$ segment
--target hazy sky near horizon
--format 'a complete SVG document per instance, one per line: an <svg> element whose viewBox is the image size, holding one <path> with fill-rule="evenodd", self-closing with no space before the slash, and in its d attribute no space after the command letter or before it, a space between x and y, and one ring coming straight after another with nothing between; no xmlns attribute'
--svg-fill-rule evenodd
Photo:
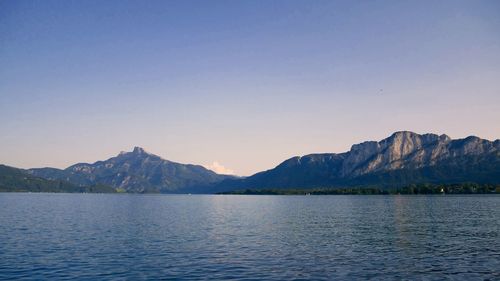
<svg viewBox="0 0 500 281"><path fill-rule="evenodd" d="M172 161L205 165L233 170L237 175L247 175L273 167L290 156L321 152L344 152L354 143L385 138L395 131L408 130L420 133L445 133L455 139L475 135L492 140L500 137L500 1L251 1L0 1L0 163L23 168L49 166L63 168L75 163L103 160L138 146Z"/></svg>

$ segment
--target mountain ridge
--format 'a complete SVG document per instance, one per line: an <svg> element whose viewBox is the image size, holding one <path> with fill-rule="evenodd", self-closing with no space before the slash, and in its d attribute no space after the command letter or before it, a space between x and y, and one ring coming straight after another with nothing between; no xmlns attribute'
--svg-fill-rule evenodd
<svg viewBox="0 0 500 281"><path fill-rule="evenodd" d="M491 141L472 136L461 139L452 139L444 134L419 134L409 131L398 131L379 141L367 141L352 145L349 151L338 153L317 153L291 157L280 163L274 168L246 177L239 178L227 175L220 175L199 165L182 164L164 159L137 146L130 152L121 152L117 155L106 160L90 163L80 163L72 165L65 169L45 168L31 169L27 170L30 174L52 180L64 180L80 186L96 184L110 185L117 189L129 192L198 193L212 193L244 188L306 188L329 187L372 186L398 187L407 184L431 182L436 183L454 183L467 182L500 183L500 140Z"/></svg>
<svg viewBox="0 0 500 281"><path fill-rule="evenodd" d="M147 152L142 148L137 146L130 152L121 152L117 155L106 160L98 161L91 163L79 163L72 165L65 169L46 168L30 169L27 171L31 174L50 179L62 179L80 185L85 185L98 183L110 185L116 188L130 192L188 192L192 189L201 189L230 176L226 175L220 175L199 165L187 164L183 164L164 159L159 156Z"/></svg>
<svg viewBox="0 0 500 281"><path fill-rule="evenodd" d="M432 173L433 169L446 172L441 173L441 181L453 183L470 181L474 182L476 176L483 173L474 170L480 164L482 168L488 167L489 174L480 176L481 181L500 183L500 173L499 156L500 140L491 141L472 136L462 139L453 140L448 135L425 134L421 135L408 131L399 131L380 141L367 141L352 145L350 150L342 153L318 153L292 157L282 162L272 169L257 173L244 179L234 180L226 180L217 186L218 191L224 191L229 188L297 188L362 186L371 185L387 185L387 179L400 178L399 183L395 180L390 180L392 186L400 186L404 183L439 182L438 174ZM471 168L470 177L461 177L455 174L464 172L467 167ZM487 163L480 162L482 158L489 159Z"/></svg>

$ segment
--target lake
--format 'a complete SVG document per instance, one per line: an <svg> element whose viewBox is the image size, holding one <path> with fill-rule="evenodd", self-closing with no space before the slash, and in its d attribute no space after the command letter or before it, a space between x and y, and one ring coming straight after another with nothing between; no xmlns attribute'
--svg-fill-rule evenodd
<svg viewBox="0 0 500 281"><path fill-rule="evenodd" d="M207 279L226 280L288 280L423 279L435 280L452 279L467 280L500 279L500 196L492 195L472 196L268 196L203 195L51 194L0 193L0 279L68 279L91 280L122 279L166 279L189 280Z"/></svg>

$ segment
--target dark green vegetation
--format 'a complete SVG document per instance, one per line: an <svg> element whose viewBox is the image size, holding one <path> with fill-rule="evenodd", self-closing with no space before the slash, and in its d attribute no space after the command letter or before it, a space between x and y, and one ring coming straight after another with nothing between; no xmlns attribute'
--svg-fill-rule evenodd
<svg viewBox="0 0 500 281"><path fill-rule="evenodd" d="M225 192L221 192L217 194L240 195L304 195L308 194L313 195L384 195L407 194L477 194L500 194L500 185L466 183L464 184L446 184L442 185L428 184L410 185L405 187L388 189L380 188L333 188L299 189L249 189Z"/></svg>
<svg viewBox="0 0 500 281"><path fill-rule="evenodd" d="M75 192L104 193L111 193L116 192L115 189L109 186L102 185L78 186L68 182L60 180L51 180L45 179L28 174L26 171L19 169L3 165L0 165L0 192Z"/></svg>

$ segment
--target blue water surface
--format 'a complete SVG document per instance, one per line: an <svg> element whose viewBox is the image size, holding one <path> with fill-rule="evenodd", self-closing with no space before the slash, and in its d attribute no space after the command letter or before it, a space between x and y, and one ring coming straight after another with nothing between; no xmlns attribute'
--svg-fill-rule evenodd
<svg viewBox="0 0 500 281"><path fill-rule="evenodd" d="M500 195L437 196L274 196L198 195L48 194L22 193L0 193L0 279L64 280L153 279L197 280L201 279L224 280L345 280L373 279L396 280L471 280L500 279Z"/></svg>

